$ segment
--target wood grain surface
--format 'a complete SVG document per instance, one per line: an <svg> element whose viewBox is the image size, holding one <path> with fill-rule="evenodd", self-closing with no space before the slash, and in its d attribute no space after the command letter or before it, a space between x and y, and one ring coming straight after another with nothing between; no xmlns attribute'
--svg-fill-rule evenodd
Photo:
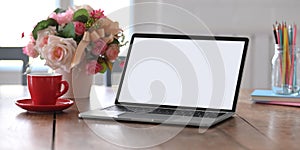
<svg viewBox="0 0 300 150"><path fill-rule="evenodd" d="M18 86L0 85L0 117L1 121L0 126L0 149L53 149L61 150L72 149L76 150L87 149L91 150L96 149L131 149L131 148L160 150L165 149L201 149L205 150L210 149L217 149L234 150L244 149L248 150L257 149L269 150L280 149L299 149L298 145L300 136L300 109L296 107L278 106L273 105L255 104L250 101L250 93L253 91L242 89L239 97L236 115L228 120L209 129L193 127L172 126L168 125L150 124L119 122L112 120L86 120L78 118L78 113L88 110L107 106L113 104L114 100L115 91L111 88L100 86L94 86L92 90L90 99L74 99L76 104L60 113L50 113L44 114L34 113L30 113L16 106L13 101L20 99L28 98L29 95L26 87L19 85Z"/></svg>
<svg viewBox="0 0 300 150"><path fill-rule="evenodd" d="M1 84L0 89L0 149L7 150L11 149L22 150L48 150L53 147L52 143L53 123L53 114L49 113L44 114L30 113L22 109L15 105L15 101L21 99L26 98L30 98L26 87L18 85L12 85L2 86Z"/></svg>

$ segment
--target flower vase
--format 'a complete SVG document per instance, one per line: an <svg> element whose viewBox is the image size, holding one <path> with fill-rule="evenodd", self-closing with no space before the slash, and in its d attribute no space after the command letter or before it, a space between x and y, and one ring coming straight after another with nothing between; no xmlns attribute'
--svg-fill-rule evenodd
<svg viewBox="0 0 300 150"><path fill-rule="evenodd" d="M63 80L66 80L69 84L69 88L68 92L64 94L61 98L68 98L72 99L81 98L89 98L91 88L93 81L93 75L88 75L86 72L85 65L86 67L86 62L83 62L81 63L73 68L72 68L70 72L67 72L61 69L54 70L58 73L62 74L63 76Z"/></svg>

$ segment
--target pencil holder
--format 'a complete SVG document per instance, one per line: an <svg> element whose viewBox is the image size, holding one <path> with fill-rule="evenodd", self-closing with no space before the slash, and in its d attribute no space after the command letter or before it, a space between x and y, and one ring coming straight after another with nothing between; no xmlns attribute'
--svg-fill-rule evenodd
<svg viewBox="0 0 300 150"><path fill-rule="evenodd" d="M292 45L284 47L281 46L277 44L275 46L275 51L274 55L272 59L272 89L274 93L286 95L293 94L297 95L299 93L300 77L300 69L298 69L300 66L300 53L299 49Z"/></svg>

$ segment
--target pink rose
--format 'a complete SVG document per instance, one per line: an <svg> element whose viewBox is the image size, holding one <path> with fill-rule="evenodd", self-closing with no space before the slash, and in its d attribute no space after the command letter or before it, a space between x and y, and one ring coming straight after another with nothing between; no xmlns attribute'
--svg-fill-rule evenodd
<svg viewBox="0 0 300 150"><path fill-rule="evenodd" d="M39 45L40 48L44 47L43 46L48 44L48 40L49 36L47 35L43 36L45 37L41 37L41 41Z"/></svg>
<svg viewBox="0 0 300 150"><path fill-rule="evenodd" d="M85 29L85 24L81 22L74 22L75 33L78 35L82 35L85 31L86 27Z"/></svg>
<svg viewBox="0 0 300 150"><path fill-rule="evenodd" d="M34 48L35 44L34 41L30 41L24 48L23 46L23 53L29 56L30 57L31 57L35 58L39 56L39 55L38 51Z"/></svg>
<svg viewBox="0 0 300 150"><path fill-rule="evenodd" d="M88 64L87 62L86 69L86 73L89 75L93 75L99 72L103 69L103 66L99 64L96 60L94 60L90 61Z"/></svg>
<svg viewBox="0 0 300 150"><path fill-rule="evenodd" d="M105 54L106 54L107 58L111 61L113 61L118 57L119 51L119 46L116 44L110 44Z"/></svg>
<svg viewBox="0 0 300 150"><path fill-rule="evenodd" d="M38 36L36 37L38 37L36 41L36 43L35 45L37 46L34 48L40 52L41 52L41 50L44 46L48 44L48 36L50 35L54 35L56 33L55 28L56 27L49 27L43 30L38 31L37 34Z"/></svg>
<svg viewBox="0 0 300 150"><path fill-rule="evenodd" d="M107 45L105 41L101 39L99 39L95 41L93 46L92 53L96 56L102 55L104 54L106 49L107 49Z"/></svg>
<svg viewBox="0 0 300 150"><path fill-rule="evenodd" d="M98 19L105 17L104 12L104 11L100 9L98 10L94 10L89 14L93 17L91 18Z"/></svg>
<svg viewBox="0 0 300 150"><path fill-rule="evenodd" d="M73 18L73 10L69 8L68 10L65 11L67 12L59 13L58 14L54 12L51 14L50 14L49 18L52 18L56 20L59 25L65 24L71 22Z"/></svg>
<svg viewBox="0 0 300 150"><path fill-rule="evenodd" d="M71 68L71 63L77 47L76 41L75 41L71 38L62 38L57 36L51 35L49 35L48 42L48 44L43 47L41 52L41 56L46 59L46 65L47 65L53 69L61 68L63 70L67 72L70 72Z"/></svg>

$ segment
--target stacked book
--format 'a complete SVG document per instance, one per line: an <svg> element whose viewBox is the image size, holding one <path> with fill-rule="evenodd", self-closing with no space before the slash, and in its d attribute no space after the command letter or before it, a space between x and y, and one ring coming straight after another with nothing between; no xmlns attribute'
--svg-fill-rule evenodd
<svg viewBox="0 0 300 150"><path fill-rule="evenodd" d="M254 90L251 94L251 100L257 103L270 104L281 105L292 106L296 106L300 107L300 96L299 94L287 95L282 95L274 93L272 90L264 90L256 89L258 90Z"/></svg>

